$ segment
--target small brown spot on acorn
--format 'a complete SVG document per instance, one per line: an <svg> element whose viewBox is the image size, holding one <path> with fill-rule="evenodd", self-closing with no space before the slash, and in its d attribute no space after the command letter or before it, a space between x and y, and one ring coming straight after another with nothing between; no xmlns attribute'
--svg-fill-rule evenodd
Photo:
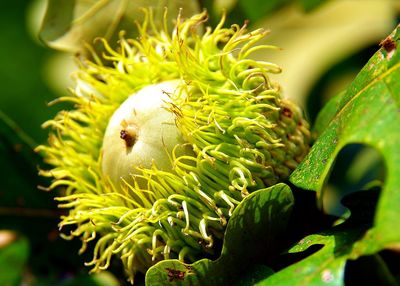
<svg viewBox="0 0 400 286"><path fill-rule="evenodd" d="M130 148L136 143L138 134L137 131L137 127L133 124L129 124L126 120L122 120L121 123L120 122L122 128L120 132L120 138L125 141L126 147L129 148Z"/></svg>
<svg viewBox="0 0 400 286"><path fill-rule="evenodd" d="M127 148L131 147L135 144L136 140L136 136L132 136L128 131L123 129L123 130L120 131L120 138L124 140Z"/></svg>

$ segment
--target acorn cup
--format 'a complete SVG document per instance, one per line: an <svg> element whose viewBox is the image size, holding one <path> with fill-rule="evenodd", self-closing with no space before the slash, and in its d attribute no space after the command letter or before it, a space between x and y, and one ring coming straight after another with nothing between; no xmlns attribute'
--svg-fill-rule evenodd
<svg viewBox="0 0 400 286"><path fill-rule="evenodd" d="M270 80L269 75L282 71L276 64L249 58L253 51L276 47L255 44L267 34L263 29L246 32L246 25L223 28L224 16L216 28L201 30L208 14L204 12L187 19L178 18L173 33L168 35L167 22L161 31L154 26L152 12L146 9L145 21L138 27L140 35L137 39L128 39L121 33L119 50L112 50L106 41L102 40L107 52L101 60L94 52L92 61L81 59L80 68L75 74L76 86L68 96L57 100L75 103L74 109L60 112L54 119L45 123L44 127L50 127L49 144L37 148L54 168L40 173L53 178L50 190L63 185L64 191L57 199L60 208L68 209L67 215L62 217L60 228L72 229L66 238L80 237L83 242L81 253L92 240L94 245L93 260L87 263L95 271L107 269L113 256L121 260L129 280L133 284L135 272L144 272L158 261L176 258L189 264L204 257L215 257L218 253L227 222L236 206L251 192L286 180L308 151L310 138L309 125L303 118L301 110L294 103L281 98L280 86Z"/></svg>

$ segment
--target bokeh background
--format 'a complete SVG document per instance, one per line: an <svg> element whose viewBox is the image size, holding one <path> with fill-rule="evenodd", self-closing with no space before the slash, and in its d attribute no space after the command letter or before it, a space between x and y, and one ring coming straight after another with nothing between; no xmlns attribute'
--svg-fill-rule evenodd
<svg viewBox="0 0 400 286"><path fill-rule="evenodd" d="M89 277L83 263L86 259L85 255L78 255L79 241L67 242L60 238L57 225L61 214L54 201L54 193L41 190L50 183L37 175L39 166L44 167L40 157L33 149L47 140L47 131L41 128L41 124L55 115L58 111L66 106L49 104L56 98L65 95L73 84L70 75L75 68L72 48L61 40L47 41L53 48L45 45L38 36L48 3L44 0L20 0L16 1L0 1L0 226L0 285L124 285L123 275L118 275L118 264L114 273L107 272ZM281 83L285 97L289 97L304 107L307 117L312 124L318 112L327 100L345 88L379 47L379 43L399 24L400 0L333 0L329 1L313 0L282 0L278 1L250 0L204 0L190 4L192 9L207 9L211 15L210 24L215 25L223 8L227 11L227 22L242 24L246 18L250 20L250 28L264 28L272 30L264 42L282 47L280 51L272 51L255 54L258 58L277 63L283 68L283 73L274 79ZM345 211L337 202L349 190L361 187L372 178L381 179L385 174L379 155L372 150L355 145L347 147L341 153L330 181L327 185L327 193L324 204L327 212L340 215ZM110 0L111 6L106 6L107 13L111 18L114 14L112 3L120 1ZM65 0L60 0L59 5L67 5ZM355 161L352 168L347 168L351 161ZM174 1L164 1L167 6ZM64 32L68 36L68 26Z"/></svg>

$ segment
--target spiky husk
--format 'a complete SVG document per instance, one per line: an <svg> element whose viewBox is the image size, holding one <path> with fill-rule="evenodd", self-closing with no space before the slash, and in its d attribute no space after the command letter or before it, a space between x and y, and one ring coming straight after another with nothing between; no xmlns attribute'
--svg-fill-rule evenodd
<svg viewBox="0 0 400 286"><path fill-rule="evenodd" d="M60 186L65 186L65 193L57 199L60 207L68 209L68 215L62 217L61 228L72 225L73 229L66 238L81 237L84 251L88 242L95 241L94 258L88 264L96 271L108 268L111 258L115 256L121 259L131 283L137 271L145 272L150 266L163 259L176 258L189 263L215 252L215 240L221 240L226 224L234 209L247 194L286 179L308 151L309 135L308 125L296 105L281 99L279 86L269 81L269 74L281 72L276 64L249 59L249 55L256 50L275 47L254 44L267 34L264 30L246 31L246 26L223 28L224 18L213 31L207 28L201 36L201 24L207 20L206 11L185 21L178 17L174 32L169 36L167 23L161 32L153 26L151 11L146 11L145 21L138 28L141 36L136 40L126 38L121 34L119 51L112 50L103 39L107 52L102 61L94 55L94 61L81 60L80 69L76 74L77 85L70 95L57 100L75 103L75 109L61 112L44 125L54 130L49 137L49 146L40 146L38 150L44 152L47 162L54 166L53 170L40 172L54 179L50 189ZM188 94L184 97L171 95L174 102L168 107L176 116L176 123L185 140L193 149L195 156L179 155L179 147L170 155L173 165L171 172L158 170L156 161L152 169L144 169L133 184L123 183L115 187L101 171L101 146L108 120L121 103L130 95L147 85L173 79L182 79L181 90ZM139 180L146 181L144 189Z"/></svg>

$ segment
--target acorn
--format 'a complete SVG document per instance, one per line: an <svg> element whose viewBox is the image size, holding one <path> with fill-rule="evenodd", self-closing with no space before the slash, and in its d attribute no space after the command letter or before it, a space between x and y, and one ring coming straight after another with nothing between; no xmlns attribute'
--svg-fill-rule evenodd
<svg viewBox="0 0 400 286"><path fill-rule="evenodd" d="M37 148L45 154L46 162L55 167L49 171L40 171L42 175L54 178L50 190L63 185L64 191L57 199L61 208L67 209L67 214L63 216L59 227L71 229L66 238L81 237L83 244L81 252L93 241L94 253L92 261L86 263L96 271L107 269L112 258L121 260L129 280L132 284L137 271L145 273L148 268L164 259L177 259L190 263L205 257L216 257L229 219L237 205L250 193L286 180L308 152L310 139L309 125L305 120L299 107L282 97L279 85L270 79L270 75L281 71L280 67L270 62L251 59L251 52L275 47L255 44L268 33L262 29L247 32L246 25L224 28L224 16L214 30L201 27L208 17L206 11L185 20L179 15L171 35L166 23L163 30L155 28L151 11L146 10L145 20L139 27L140 37L131 40L122 32L120 36L119 49L114 50L102 39L107 52L101 60L94 52L91 60L81 59L80 68L75 75L76 85L69 96L57 100L75 103L74 109L60 112L54 119L45 123L44 127L51 127L48 144Z"/></svg>

